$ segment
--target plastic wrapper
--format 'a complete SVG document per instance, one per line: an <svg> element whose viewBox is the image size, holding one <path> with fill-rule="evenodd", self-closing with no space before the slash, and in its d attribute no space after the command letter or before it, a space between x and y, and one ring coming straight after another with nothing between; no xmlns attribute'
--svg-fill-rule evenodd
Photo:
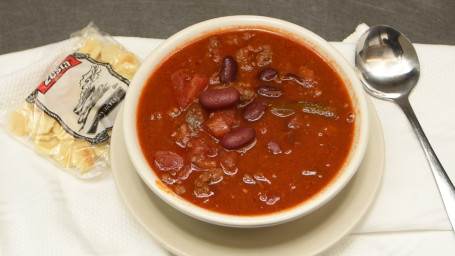
<svg viewBox="0 0 455 256"><path fill-rule="evenodd" d="M139 59L108 35L101 32L92 22L85 28L71 35L69 49L61 49L62 53L43 75L41 83L33 89L20 108L8 109L6 115L5 122L7 130L14 136L31 146L46 158L59 165L62 169L82 178L90 178L101 174L109 165L109 145L110 135L116 115L125 96L129 83L140 64Z"/></svg>

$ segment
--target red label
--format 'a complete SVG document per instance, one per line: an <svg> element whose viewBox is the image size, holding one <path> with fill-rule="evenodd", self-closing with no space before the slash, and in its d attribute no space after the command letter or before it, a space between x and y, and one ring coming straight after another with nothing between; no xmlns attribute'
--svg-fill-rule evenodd
<svg viewBox="0 0 455 256"><path fill-rule="evenodd" d="M71 68L81 63L81 62L74 57L70 55L44 80L37 88L37 90L44 94L47 90L49 90L56 81L67 71Z"/></svg>

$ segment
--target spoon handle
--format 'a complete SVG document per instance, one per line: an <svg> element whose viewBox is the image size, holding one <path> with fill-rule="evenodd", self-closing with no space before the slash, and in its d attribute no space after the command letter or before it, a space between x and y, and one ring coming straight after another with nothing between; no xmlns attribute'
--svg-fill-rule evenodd
<svg viewBox="0 0 455 256"><path fill-rule="evenodd" d="M443 200L446 210L448 216L450 221L453 229L455 226L455 188L454 186L437 157L428 140L409 102L408 97L402 97L394 100L401 107L403 111L406 115L410 122L418 138L428 160L436 182L438 186L440 194Z"/></svg>

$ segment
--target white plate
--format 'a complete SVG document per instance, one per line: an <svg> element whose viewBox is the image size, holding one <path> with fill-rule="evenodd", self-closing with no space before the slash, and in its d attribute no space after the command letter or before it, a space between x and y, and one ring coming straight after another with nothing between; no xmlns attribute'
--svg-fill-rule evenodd
<svg viewBox="0 0 455 256"><path fill-rule="evenodd" d="M250 229L228 228L205 223L185 215L169 206L157 197L153 193L143 182L131 163L124 145L121 121L122 114L118 113L111 140L111 156L113 176L118 190L130 211L149 233L162 245L173 253L180 255L218 255L258 255L262 256L273 255L311 255L319 253L331 246L347 234L359 221L366 212L374 199L382 179L384 164L384 143L382 130L378 116L372 104L369 100L371 129L367 152L357 173L343 191L328 203L313 213L291 222L271 227Z"/></svg>

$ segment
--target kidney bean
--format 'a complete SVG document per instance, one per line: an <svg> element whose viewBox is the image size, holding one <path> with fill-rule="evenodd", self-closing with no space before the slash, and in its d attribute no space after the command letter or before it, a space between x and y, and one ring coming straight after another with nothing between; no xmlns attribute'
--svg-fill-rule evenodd
<svg viewBox="0 0 455 256"><path fill-rule="evenodd" d="M260 119L264 114L267 106L266 103L261 100L255 100L246 106L244 113L244 118L248 121L255 121Z"/></svg>
<svg viewBox="0 0 455 256"><path fill-rule="evenodd" d="M228 55L223 59L219 74L220 83L223 84L228 84L233 81L235 80L238 68L237 62L236 61L233 57Z"/></svg>
<svg viewBox="0 0 455 256"><path fill-rule="evenodd" d="M154 154L155 162L156 166L162 171L171 171L169 170L177 171L181 169L183 167L184 163L184 159L179 155L173 152L169 151L158 151Z"/></svg>
<svg viewBox="0 0 455 256"><path fill-rule="evenodd" d="M249 127L239 127L234 129L223 137L220 141L221 146L222 146L227 149L231 150L240 148L246 145L252 141L255 137L255 131L253 128Z"/></svg>
<svg viewBox="0 0 455 256"><path fill-rule="evenodd" d="M202 106L212 110L226 108L234 105L238 103L240 99L240 94L235 88L229 87L228 88L216 89L211 89L203 91L199 94L199 100Z"/></svg>
<svg viewBox="0 0 455 256"><path fill-rule="evenodd" d="M267 145L267 147L269 151L270 152L275 155L277 154L281 154L282 152L281 148L277 142L273 141L269 141Z"/></svg>
<svg viewBox="0 0 455 256"><path fill-rule="evenodd" d="M257 90L258 94L265 97L276 98L280 97L282 94L282 90L279 88L272 86L261 86L257 88Z"/></svg>
<svg viewBox="0 0 455 256"><path fill-rule="evenodd" d="M258 73L258 77L260 80L265 82L274 80L278 75L278 73L275 69L271 68L267 68L262 70Z"/></svg>

